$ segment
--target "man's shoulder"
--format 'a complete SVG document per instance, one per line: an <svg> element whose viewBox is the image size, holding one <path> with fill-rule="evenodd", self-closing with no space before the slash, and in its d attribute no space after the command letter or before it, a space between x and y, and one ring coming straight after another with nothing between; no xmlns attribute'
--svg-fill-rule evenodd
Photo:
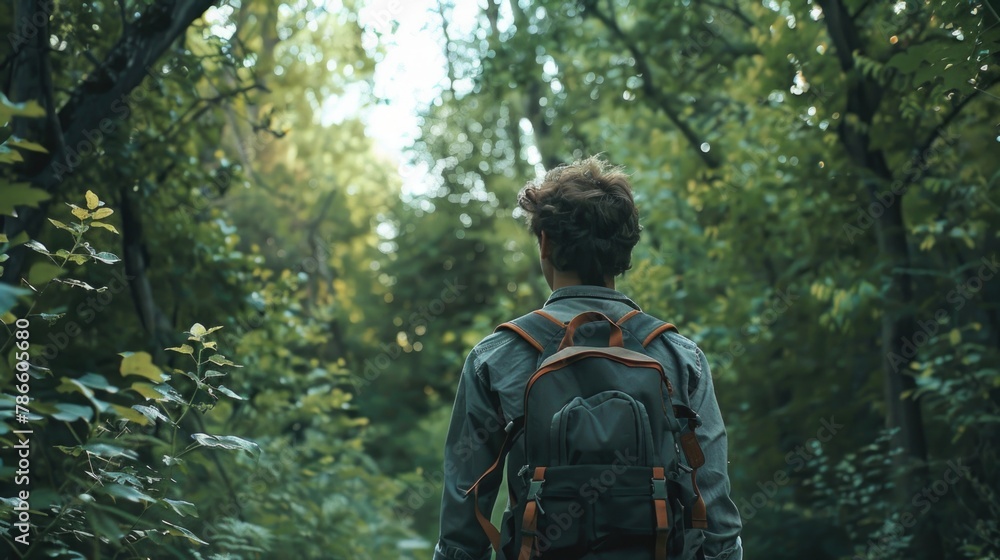
<svg viewBox="0 0 1000 560"><path fill-rule="evenodd" d="M492 352L501 347L508 345L512 342L521 338L512 331L507 329L497 329L479 341L473 348L473 352L482 355Z"/></svg>
<svg viewBox="0 0 1000 560"><path fill-rule="evenodd" d="M674 348L683 362L686 362L694 367L696 371L700 372L701 368L700 362L704 353L695 341L681 334L678 330L670 329L661 333L659 338L665 345L669 345ZM642 312L657 321L669 322L655 315L646 312Z"/></svg>

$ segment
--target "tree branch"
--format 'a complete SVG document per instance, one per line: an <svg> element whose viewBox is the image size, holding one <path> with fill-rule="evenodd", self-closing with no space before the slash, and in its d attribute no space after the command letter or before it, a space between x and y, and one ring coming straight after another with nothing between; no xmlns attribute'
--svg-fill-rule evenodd
<svg viewBox="0 0 1000 560"><path fill-rule="evenodd" d="M929 134L927 138L921 145L918 151L909 161L903 169L904 173L908 173L900 189L903 193L910 186L915 184L925 176L927 171L926 164L929 158L931 147L942 135L963 109L973 100L997 83L1000 79L995 79L981 88L976 88L973 92L962 99Z"/></svg>
<svg viewBox="0 0 1000 560"><path fill-rule="evenodd" d="M591 14L605 25L626 47L636 61L637 67L642 76L642 92L660 109L665 113L668 118L678 129L685 138L698 157L711 169L719 168L721 162L716 153L703 152L700 147L704 139L692 129L680 116L679 112L673 108L671 102L655 84L652 70L644 54L630 37L624 33L616 21L599 10L595 2L587 5L586 14Z"/></svg>
<svg viewBox="0 0 1000 560"><path fill-rule="evenodd" d="M129 95L146 78L155 63L167 50L216 0L160 0L148 8L122 35L102 62L100 68L74 87L73 94L49 126L59 125L55 134L44 143L51 156L43 163L31 169L25 169L16 178L55 195L66 174L79 164L80 154L76 152L77 148L101 133L101 127L127 118L130 112ZM23 208L18 218L3 216L2 230L11 238L23 231L34 237L40 229L51 201L46 201L37 208ZM18 247L11 251L11 258L4 272L3 281L15 283L23 263L24 248ZM29 10L28 16L41 8L42 0L18 0L19 13ZM50 102L40 88L25 92L35 99L41 98L43 105ZM22 87L19 79L12 79L12 90ZM48 32L40 32L36 36L47 41ZM40 50L36 60L46 61ZM39 66L35 66L49 73L47 64ZM15 95L12 100L25 100Z"/></svg>

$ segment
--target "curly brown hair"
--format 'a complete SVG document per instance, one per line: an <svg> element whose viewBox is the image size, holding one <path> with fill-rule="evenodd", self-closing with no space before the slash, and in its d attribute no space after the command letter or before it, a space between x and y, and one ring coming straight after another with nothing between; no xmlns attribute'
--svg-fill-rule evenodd
<svg viewBox="0 0 1000 560"><path fill-rule="evenodd" d="M592 156L586 159L551 169L539 183L529 183L518 193L518 205L527 213L529 229L539 238L543 230L552 244L551 264L560 271L575 271L584 284L605 285L605 278L619 275L631 268L631 253L640 238L641 226L628 177L620 167L610 165L598 156Z"/></svg>

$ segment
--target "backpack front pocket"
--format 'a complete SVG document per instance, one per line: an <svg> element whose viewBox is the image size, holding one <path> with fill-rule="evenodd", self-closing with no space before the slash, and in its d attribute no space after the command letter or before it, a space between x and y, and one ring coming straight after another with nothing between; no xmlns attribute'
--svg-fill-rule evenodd
<svg viewBox="0 0 1000 560"><path fill-rule="evenodd" d="M553 416L550 427L550 444L559 465L596 465L626 462L631 465L648 465L653 452L650 422L645 407L629 395L620 391L605 391L587 398L575 397Z"/></svg>

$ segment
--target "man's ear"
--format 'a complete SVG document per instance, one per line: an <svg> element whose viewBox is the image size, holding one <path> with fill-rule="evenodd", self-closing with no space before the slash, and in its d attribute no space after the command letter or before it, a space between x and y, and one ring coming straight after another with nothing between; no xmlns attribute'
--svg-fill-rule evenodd
<svg viewBox="0 0 1000 560"><path fill-rule="evenodd" d="M545 259L549 258L551 253L551 249L550 242L547 236L545 230L541 231L539 236L540 258Z"/></svg>

